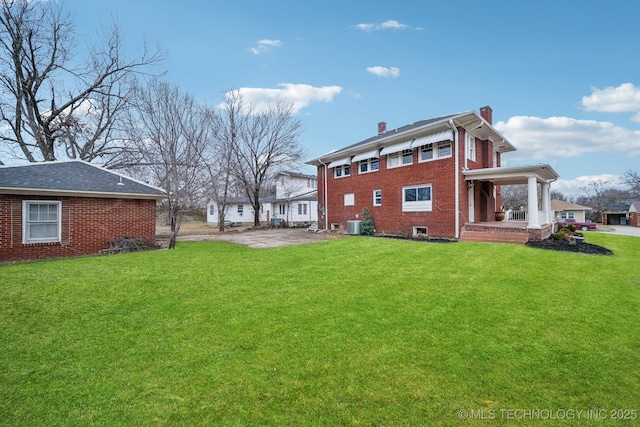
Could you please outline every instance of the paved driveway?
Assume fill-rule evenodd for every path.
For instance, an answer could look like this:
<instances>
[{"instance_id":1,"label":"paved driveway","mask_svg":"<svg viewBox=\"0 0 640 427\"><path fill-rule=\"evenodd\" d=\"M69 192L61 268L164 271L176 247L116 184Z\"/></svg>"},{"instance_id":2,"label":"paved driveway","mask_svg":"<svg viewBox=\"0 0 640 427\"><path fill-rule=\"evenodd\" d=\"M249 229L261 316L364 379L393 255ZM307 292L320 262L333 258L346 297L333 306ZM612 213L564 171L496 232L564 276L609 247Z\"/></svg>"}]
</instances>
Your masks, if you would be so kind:
<instances>
[{"instance_id":1,"label":"paved driveway","mask_svg":"<svg viewBox=\"0 0 640 427\"><path fill-rule=\"evenodd\" d=\"M257 249L302 244L308 243L341 237L341 234L326 232L310 232L305 229L285 228L274 228L270 229L255 229L244 231L232 231L207 235L192 235L178 236L178 241L222 241L234 243L251 247Z\"/></svg>"},{"instance_id":2,"label":"paved driveway","mask_svg":"<svg viewBox=\"0 0 640 427\"><path fill-rule=\"evenodd\" d=\"M626 235L631 236L640 236L640 227L635 227L627 225L617 225L601 226L599 223L597 227L601 232L606 232L614 234Z\"/></svg>"}]
</instances>

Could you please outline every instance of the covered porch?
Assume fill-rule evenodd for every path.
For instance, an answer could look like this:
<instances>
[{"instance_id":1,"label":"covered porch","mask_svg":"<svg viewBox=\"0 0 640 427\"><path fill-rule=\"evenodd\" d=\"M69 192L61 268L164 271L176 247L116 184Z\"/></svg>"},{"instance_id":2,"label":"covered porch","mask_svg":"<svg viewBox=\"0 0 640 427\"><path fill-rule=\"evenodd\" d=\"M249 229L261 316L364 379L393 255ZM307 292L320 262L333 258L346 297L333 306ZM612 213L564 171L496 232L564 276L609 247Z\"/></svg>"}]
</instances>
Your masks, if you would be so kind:
<instances>
[{"instance_id":1,"label":"covered porch","mask_svg":"<svg viewBox=\"0 0 640 427\"><path fill-rule=\"evenodd\" d=\"M463 171L464 180L467 184L469 205L468 220L463 227L460 240L520 243L543 240L549 237L553 231L553 219L551 210L550 185L558 178L558 174L548 165L541 164L532 166L489 168ZM483 195L494 203L493 207L496 212L501 209L500 203L499 186L527 184L527 216L525 221L497 221L487 216L476 221L475 201L478 197L476 188L486 188L486 184L492 184L494 195ZM477 183L485 184L477 187Z\"/></svg>"}]
</instances>

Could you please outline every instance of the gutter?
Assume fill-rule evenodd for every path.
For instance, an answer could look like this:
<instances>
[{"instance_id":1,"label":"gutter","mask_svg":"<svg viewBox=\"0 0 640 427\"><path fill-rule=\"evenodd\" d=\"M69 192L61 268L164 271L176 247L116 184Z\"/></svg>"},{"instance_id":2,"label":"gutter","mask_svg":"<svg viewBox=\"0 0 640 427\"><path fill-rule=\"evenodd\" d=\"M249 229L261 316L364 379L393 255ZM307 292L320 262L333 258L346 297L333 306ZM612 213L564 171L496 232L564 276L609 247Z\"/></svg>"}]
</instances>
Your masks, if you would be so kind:
<instances>
[{"instance_id":1,"label":"gutter","mask_svg":"<svg viewBox=\"0 0 640 427\"><path fill-rule=\"evenodd\" d=\"M323 193L322 197L323 201L323 205L325 220L325 231L328 231L328 218L327 195L327 173L328 169L326 164L319 158L318 160L321 165L322 163L323 169L324 182L323 185Z\"/></svg>"},{"instance_id":2,"label":"gutter","mask_svg":"<svg viewBox=\"0 0 640 427\"><path fill-rule=\"evenodd\" d=\"M459 133L456 126L454 124L453 119L450 119L448 123L452 129L454 133L455 159L455 238L459 240L460 234L459 227L460 221L460 200L459 189L460 185L459 156L458 150L459 146Z\"/></svg>"}]
</instances>

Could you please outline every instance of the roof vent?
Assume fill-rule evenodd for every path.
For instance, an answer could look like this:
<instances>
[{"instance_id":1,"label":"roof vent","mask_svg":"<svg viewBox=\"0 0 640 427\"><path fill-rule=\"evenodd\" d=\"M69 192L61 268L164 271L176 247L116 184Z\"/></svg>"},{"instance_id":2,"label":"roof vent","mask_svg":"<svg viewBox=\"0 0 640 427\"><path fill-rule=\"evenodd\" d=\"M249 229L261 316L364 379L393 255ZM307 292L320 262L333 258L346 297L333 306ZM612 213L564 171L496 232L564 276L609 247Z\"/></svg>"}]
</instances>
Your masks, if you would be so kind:
<instances>
[{"instance_id":1,"label":"roof vent","mask_svg":"<svg viewBox=\"0 0 640 427\"><path fill-rule=\"evenodd\" d=\"M120 177L119 182L117 184L118 186L122 186L126 185L122 182L122 177Z\"/></svg>"}]
</instances>

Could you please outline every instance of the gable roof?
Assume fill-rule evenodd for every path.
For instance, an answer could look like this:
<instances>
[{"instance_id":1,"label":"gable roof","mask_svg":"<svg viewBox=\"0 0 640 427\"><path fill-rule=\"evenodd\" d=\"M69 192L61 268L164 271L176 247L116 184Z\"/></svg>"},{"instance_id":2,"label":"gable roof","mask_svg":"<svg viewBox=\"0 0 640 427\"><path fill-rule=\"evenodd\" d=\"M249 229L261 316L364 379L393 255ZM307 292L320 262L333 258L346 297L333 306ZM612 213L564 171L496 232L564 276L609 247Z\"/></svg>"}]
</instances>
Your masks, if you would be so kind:
<instances>
[{"instance_id":1,"label":"gable roof","mask_svg":"<svg viewBox=\"0 0 640 427\"><path fill-rule=\"evenodd\" d=\"M629 208L629 212L640 212L640 201L636 201L632 202Z\"/></svg>"},{"instance_id":2,"label":"gable roof","mask_svg":"<svg viewBox=\"0 0 640 427\"><path fill-rule=\"evenodd\" d=\"M583 211L592 210L592 208L572 203L560 200L555 200L551 200L551 211L562 211L575 210L573 211L581 210Z\"/></svg>"},{"instance_id":3,"label":"gable roof","mask_svg":"<svg viewBox=\"0 0 640 427\"><path fill-rule=\"evenodd\" d=\"M0 194L53 195L59 196L125 198L155 199L159 200L166 197L166 193L158 188L126 176L80 160L44 162L17 166L0 166Z\"/></svg>"},{"instance_id":4,"label":"gable roof","mask_svg":"<svg viewBox=\"0 0 640 427\"><path fill-rule=\"evenodd\" d=\"M338 150L337 149L305 163L312 165L324 164L369 150L386 147L407 141L411 142L415 139L426 135L451 129L450 122L457 126L465 128L475 136L483 140L490 140L498 152L506 152L517 150L511 143L490 124L475 111L467 111L418 121L392 130L388 130L379 134Z\"/></svg>"}]
</instances>

